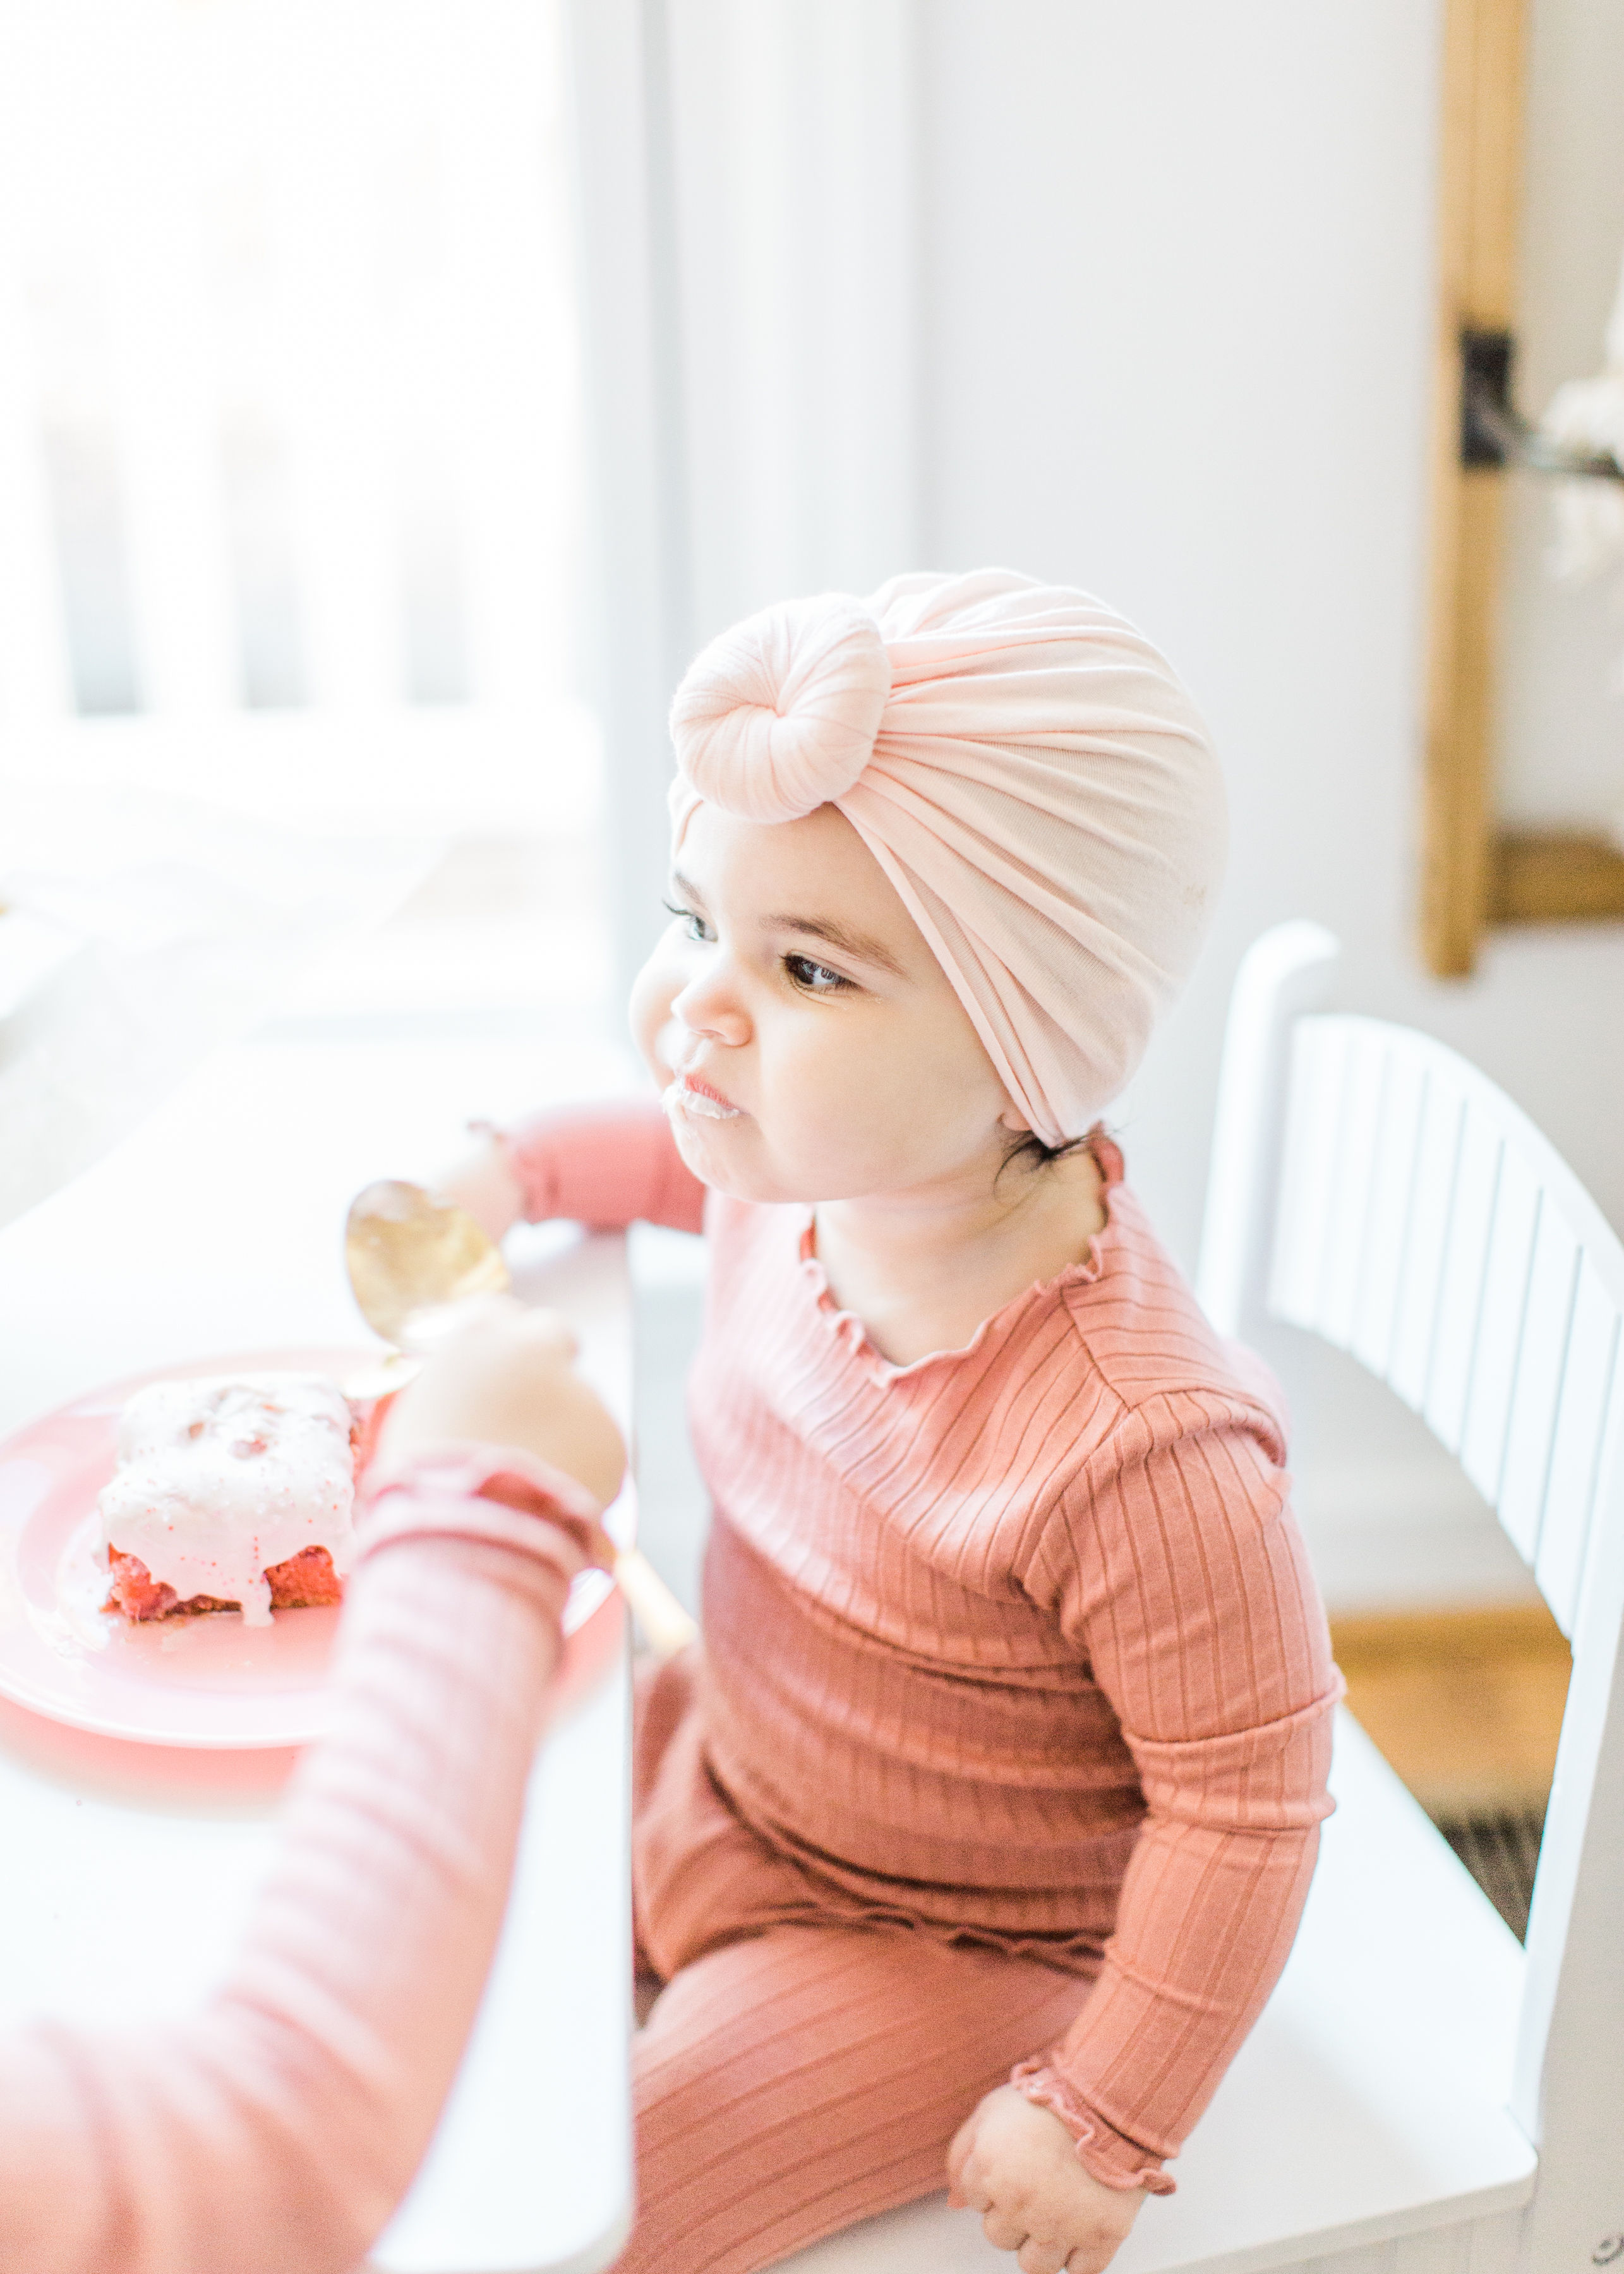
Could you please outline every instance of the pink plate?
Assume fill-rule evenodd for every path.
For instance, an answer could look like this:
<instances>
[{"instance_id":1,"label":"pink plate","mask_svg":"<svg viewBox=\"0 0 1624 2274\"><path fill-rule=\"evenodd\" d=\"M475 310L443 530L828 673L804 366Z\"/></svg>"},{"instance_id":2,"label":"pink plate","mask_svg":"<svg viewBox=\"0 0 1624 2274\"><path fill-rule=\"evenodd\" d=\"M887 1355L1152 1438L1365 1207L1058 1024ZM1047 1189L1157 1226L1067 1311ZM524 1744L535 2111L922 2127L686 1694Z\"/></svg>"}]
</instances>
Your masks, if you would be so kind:
<instances>
[{"instance_id":1,"label":"pink plate","mask_svg":"<svg viewBox=\"0 0 1624 2274\"><path fill-rule=\"evenodd\" d=\"M222 1355L150 1370L99 1389L26 1427L0 1445L0 1694L58 1722L131 1742L190 1748L256 1749L300 1745L323 1735L327 1721L327 1669L340 1614L335 1607L276 1612L268 1629L248 1629L235 1611L137 1626L100 1608L107 1589L107 1570L97 1563L95 1502L113 1470L117 1419L127 1396L147 1382L194 1375L274 1371L318 1373L342 1380L376 1364L376 1353L325 1349ZM593 1570L577 1580L565 1612L566 1660L556 1689L573 1690L600 1653L584 1630L614 1593L609 1575ZM634 1530L628 1488L606 1519L613 1535L624 1545Z\"/></svg>"}]
</instances>

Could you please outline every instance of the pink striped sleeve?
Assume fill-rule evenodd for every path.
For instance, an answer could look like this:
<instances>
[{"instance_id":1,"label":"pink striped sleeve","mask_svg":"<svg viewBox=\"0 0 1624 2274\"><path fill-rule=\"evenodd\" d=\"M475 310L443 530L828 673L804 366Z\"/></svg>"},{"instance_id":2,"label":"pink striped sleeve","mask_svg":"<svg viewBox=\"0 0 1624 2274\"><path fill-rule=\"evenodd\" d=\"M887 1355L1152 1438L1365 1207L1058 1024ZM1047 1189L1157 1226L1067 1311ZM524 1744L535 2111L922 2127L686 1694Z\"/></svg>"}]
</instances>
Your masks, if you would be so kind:
<instances>
[{"instance_id":1,"label":"pink striped sleeve","mask_svg":"<svg viewBox=\"0 0 1624 2274\"><path fill-rule=\"evenodd\" d=\"M1184 2142L1263 2006L1288 1956L1312 1874L1327 1799L1332 1711L1340 1689L1320 1600L1289 1509L1282 1448L1270 1420L1244 1397L1186 1389L1154 1397L1124 1417L1042 1552L1067 1633L1083 1649L1116 1712L1142 1779L1147 1811L1123 1886L1103 1967L1073 2028L1041 2060L1023 2065L1014 2081L1067 2121L1086 2168L1109 2185L1171 2189L1160 2164Z\"/></svg>"},{"instance_id":2,"label":"pink striped sleeve","mask_svg":"<svg viewBox=\"0 0 1624 2274\"><path fill-rule=\"evenodd\" d=\"M407 2188L456 2068L495 1945L564 1598L573 1572L607 1555L590 1499L574 1482L515 1454L467 1447L420 1459L384 1491L347 1597L332 1735L305 1758L292 1787L278 1856L229 1981L202 2009L159 2029L100 2033L41 2022L0 2041L0 2263L37 2274L186 2274L228 2264L235 2274L344 2274L357 2266Z\"/></svg>"},{"instance_id":3,"label":"pink striped sleeve","mask_svg":"<svg viewBox=\"0 0 1624 2274\"><path fill-rule=\"evenodd\" d=\"M665 1115L656 1099L641 1098L553 1110L497 1133L523 1189L525 1220L571 1219L598 1229L618 1229L639 1220L692 1232L702 1231L705 1188L681 1161Z\"/></svg>"}]
</instances>

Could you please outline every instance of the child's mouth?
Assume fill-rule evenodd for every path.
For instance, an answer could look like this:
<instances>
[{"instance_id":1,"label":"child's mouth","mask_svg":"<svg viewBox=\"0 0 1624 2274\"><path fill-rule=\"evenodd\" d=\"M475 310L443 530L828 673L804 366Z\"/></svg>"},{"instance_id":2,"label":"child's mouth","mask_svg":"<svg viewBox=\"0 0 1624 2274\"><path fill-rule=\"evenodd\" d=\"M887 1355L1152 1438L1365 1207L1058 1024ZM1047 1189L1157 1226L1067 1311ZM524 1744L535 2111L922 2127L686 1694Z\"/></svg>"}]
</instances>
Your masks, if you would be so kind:
<instances>
[{"instance_id":1,"label":"child's mouth","mask_svg":"<svg viewBox=\"0 0 1624 2274\"><path fill-rule=\"evenodd\" d=\"M668 1111L681 1111L695 1118L720 1121L741 1117L741 1110L692 1074L686 1074L674 1081L663 1094L662 1103Z\"/></svg>"}]
</instances>

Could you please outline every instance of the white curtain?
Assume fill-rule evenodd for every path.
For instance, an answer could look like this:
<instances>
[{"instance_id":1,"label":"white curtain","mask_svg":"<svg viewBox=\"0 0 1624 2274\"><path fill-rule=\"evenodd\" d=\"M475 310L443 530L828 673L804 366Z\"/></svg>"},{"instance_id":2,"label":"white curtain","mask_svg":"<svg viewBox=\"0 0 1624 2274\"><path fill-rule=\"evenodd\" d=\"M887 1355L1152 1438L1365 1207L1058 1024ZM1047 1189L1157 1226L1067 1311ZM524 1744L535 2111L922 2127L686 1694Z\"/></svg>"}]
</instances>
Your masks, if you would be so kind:
<instances>
[{"instance_id":1,"label":"white curtain","mask_svg":"<svg viewBox=\"0 0 1624 2274\"><path fill-rule=\"evenodd\" d=\"M629 968L657 926L665 856L666 709L677 678L698 644L741 614L791 594L835 588L861 591L917 561L920 517L917 0L575 0L570 20L584 307L605 603L598 678L607 729L620 959Z\"/></svg>"},{"instance_id":2,"label":"white curtain","mask_svg":"<svg viewBox=\"0 0 1624 2274\"><path fill-rule=\"evenodd\" d=\"M913 8L909 0L672 0L670 55L685 421L691 502L693 631L702 639L774 599L828 587L863 591L915 559L918 468L916 113Z\"/></svg>"}]
</instances>

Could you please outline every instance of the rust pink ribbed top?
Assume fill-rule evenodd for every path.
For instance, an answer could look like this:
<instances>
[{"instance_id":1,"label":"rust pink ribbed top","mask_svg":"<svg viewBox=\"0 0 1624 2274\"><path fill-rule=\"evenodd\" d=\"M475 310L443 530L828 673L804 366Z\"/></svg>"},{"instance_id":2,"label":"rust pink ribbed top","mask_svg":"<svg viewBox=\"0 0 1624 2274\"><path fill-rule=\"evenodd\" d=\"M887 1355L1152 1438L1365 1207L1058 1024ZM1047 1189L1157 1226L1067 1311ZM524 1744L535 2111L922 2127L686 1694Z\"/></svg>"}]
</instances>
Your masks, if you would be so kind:
<instances>
[{"instance_id":1,"label":"rust pink ribbed top","mask_svg":"<svg viewBox=\"0 0 1624 2274\"><path fill-rule=\"evenodd\" d=\"M1323 1614L1289 1507L1282 1427L1265 1369L1214 1334L1126 1187L1114 1146L1098 1142L1109 1218L1088 1260L1006 1304L964 1348L894 1367L834 1303L816 1256L809 1210L708 1196L683 1166L658 1107L643 1103L546 1117L508 1137L530 1214L611 1225L642 1217L708 1234L713 1258L706 1325L691 1384L692 1435L714 1505L704 1582L706 1765L741 1818L826 1891L831 1909L1041 1956L1093 1980L1062 2044L1038 2048L1018 2081L1064 2116L1100 2177L1167 2188L1159 2162L1181 2144L1265 2000L1289 1951L1315 1859L1338 1685Z\"/></svg>"}]
</instances>

